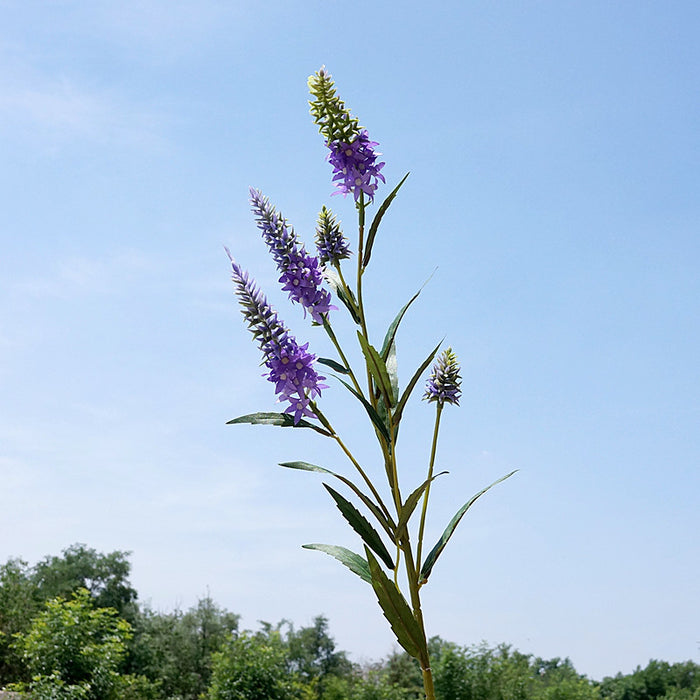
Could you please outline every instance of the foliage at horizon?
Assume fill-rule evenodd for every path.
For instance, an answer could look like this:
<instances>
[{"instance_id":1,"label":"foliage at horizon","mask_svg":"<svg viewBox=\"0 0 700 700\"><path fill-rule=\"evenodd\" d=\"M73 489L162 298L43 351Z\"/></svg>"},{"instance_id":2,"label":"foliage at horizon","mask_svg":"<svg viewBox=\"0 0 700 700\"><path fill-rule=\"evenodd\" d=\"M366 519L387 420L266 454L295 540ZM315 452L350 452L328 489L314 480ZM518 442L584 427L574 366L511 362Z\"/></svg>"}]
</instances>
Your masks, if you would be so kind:
<instances>
[{"instance_id":1,"label":"foliage at horizon","mask_svg":"<svg viewBox=\"0 0 700 700\"><path fill-rule=\"evenodd\" d=\"M138 595L130 584L128 553L118 551L105 556L81 545L73 545L57 557L48 557L32 567L17 558L0 565L0 688L13 686L30 692L33 700L317 700L418 700L424 693L420 667L407 653L397 650L378 662L361 665L350 662L346 653L336 648L326 617L318 615L311 625L297 628L285 619L275 625L263 622L257 631L239 630L239 616L222 608L207 595L187 611L158 612L137 603ZM428 641L438 700L700 700L700 665L692 661L679 663L651 660L646 667L595 682L578 673L569 659L544 659L501 645L463 646L434 637ZM99 605L104 590L132 591L123 601L123 611ZM93 582L92 593L83 585L87 575ZM58 586L63 596L47 597Z\"/></svg>"}]
</instances>

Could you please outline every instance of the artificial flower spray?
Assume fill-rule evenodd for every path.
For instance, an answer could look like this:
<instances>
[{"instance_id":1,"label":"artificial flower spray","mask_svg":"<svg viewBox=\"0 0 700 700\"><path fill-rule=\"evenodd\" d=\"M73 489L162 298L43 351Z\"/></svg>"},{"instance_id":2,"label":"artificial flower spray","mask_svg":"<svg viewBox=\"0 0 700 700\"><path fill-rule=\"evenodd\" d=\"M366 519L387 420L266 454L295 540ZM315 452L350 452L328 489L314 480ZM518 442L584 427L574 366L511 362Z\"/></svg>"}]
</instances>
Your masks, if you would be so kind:
<instances>
[{"instance_id":1,"label":"artificial flower spray","mask_svg":"<svg viewBox=\"0 0 700 700\"><path fill-rule=\"evenodd\" d=\"M375 209L375 196L384 178L375 143L338 96L331 76L323 67L309 79L311 113L325 142L337 192L353 197L358 219L358 234L353 247L342 232L334 214L324 206L318 217L314 254L309 253L288 222L259 190L250 189L250 200L256 223L279 271L279 281L292 303L300 304L312 323L328 335L336 353L335 358L319 358L309 350L309 342L299 343L252 280L230 253L235 288L246 323L261 351L268 381L273 383L280 402L287 404L282 412L263 412L242 416L229 422L311 429L333 443L348 458L349 474L336 473L304 461L286 462L280 466L321 473L340 482L350 499L323 483L344 518L359 537L363 548L361 554L329 543L303 545L333 556L369 584L399 644L421 664L426 699L435 700L425 624L421 604L421 593L457 525L474 502L492 486L512 475L513 471L472 497L460 508L431 549L424 554L424 535L431 485L438 475L434 471L441 416L446 405L459 406L461 379L457 357L450 347L438 354L441 342L433 348L402 389L396 371L396 336L404 316L419 294L415 294L400 310L379 344L369 333L365 314L370 305L363 296L363 277L369 265L380 223L407 177L406 175ZM382 458L383 472L378 474L362 467L322 409L319 402L326 378L318 373L318 364L358 400ZM432 442L424 480L403 491L396 449L402 417L408 400L432 363L422 399L434 404ZM345 331L349 325L364 361L359 369L352 367L335 333L341 315L327 288L331 289L344 309Z\"/></svg>"}]
</instances>

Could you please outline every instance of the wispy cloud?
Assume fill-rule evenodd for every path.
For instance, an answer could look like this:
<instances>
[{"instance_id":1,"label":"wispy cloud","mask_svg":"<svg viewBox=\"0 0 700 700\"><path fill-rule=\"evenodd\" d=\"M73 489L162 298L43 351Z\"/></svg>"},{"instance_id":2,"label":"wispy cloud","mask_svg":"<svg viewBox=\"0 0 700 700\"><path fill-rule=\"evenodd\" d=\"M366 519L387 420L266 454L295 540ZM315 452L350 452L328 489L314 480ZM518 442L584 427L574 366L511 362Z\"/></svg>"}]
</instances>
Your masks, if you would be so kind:
<instances>
[{"instance_id":1,"label":"wispy cloud","mask_svg":"<svg viewBox=\"0 0 700 700\"><path fill-rule=\"evenodd\" d=\"M125 251L103 258L71 257L53 262L50 267L43 266L40 274L16 279L9 289L14 298L30 299L43 298L67 298L86 293L108 293L123 285L125 279L140 274L146 274L154 265L142 254L136 251Z\"/></svg>"},{"instance_id":2,"label":"wispy cloud","mask_svg":"<svg viewBox=\"0 0 700 700\"><path fill-rule=\"evenodd\" d=\"M137 104L112 91L87 88L67 77L50 78L24 75L0 81L0 125L7 134L15 135L23 140L30 139L54 146L77 140L122 146L130 146L162 148L164 143L162 128L163 116L147 106Z\"/></svg>"}]
</instances>

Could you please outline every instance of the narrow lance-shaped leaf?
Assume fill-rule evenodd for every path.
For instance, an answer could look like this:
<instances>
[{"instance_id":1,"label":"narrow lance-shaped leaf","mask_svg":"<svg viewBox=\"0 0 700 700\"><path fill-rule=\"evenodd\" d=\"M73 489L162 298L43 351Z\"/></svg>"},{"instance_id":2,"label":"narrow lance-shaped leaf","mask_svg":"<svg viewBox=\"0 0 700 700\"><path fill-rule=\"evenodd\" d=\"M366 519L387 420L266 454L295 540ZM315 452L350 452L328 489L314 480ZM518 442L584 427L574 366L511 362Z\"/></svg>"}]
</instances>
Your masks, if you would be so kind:
<instances>
[{"instance_id":1,"label":"narrow lance-shaped leaf","mask_svg":"<svg viewBox=\"0 0 700 700\"><path fill-rule=\"evenodd\" d=\"M390 351L391 345L394 341L399 326L408 309L411 305L418 297L426 285L432 277L432 273L430 276L417 292L413 296L402 308L392 322L388 328L381 349L380 354L386 362Z\"/></svg>"},{"instance_id":2,"label":"narrow lance-shaped leaf","mask_svg":"<svg viewBox=\"0 0 700 700\"><path fill-rule=\"evenodd\" d=\"M394 563L379 535L363 515L357 509L353 504L324 482L324 486L334 500L339 510L356 533L362 538L363 542L373 550L382 560L388 568L393 569Z\"/></svg>"},{"instance_id":3,"label":"narrow lance-shaped leaf","mask_svg":"<svg viewBox=\"0 0 700 700\"><path fill-rule=\"evenodd\" d=\"M281 463L280 466L307 471L327 474L335 477L351 488L358 497L370 511L392 539L394 538L393 532L395 529L395 525L392 519L382 512L378 506L371 498L364 493L349 479L342 475L331 471L325 468L302 461L294 461Z\"/></svg>"},{"instance_id":4,"label":"narrow lance-shaped leaf","mask_svg":"<svg viewBox=\"0 0 700 700\"><path fill-rule=\"evenodd\" d=\"M227 425L247 423L261 425L271 425L283 427L304 428L310 428L325 436L332 437L331 433L326 430L303 419L295 424L292 415L285 413L263 412L252 414L248 414L234 419L227 422Z\"/></svg>"},{"instance_id":5,"label":"narrow lance-shaped leaf","mask_svg":"<svg viewBox=\"0 0 700 700\"><path fill-rule=\"evenodd\" d=\"M372 580L367 561L357 554L341 546L314 543L301 546L306 549L321 551L335 558L368 583L372 584Z\"/></svg>"},{"instance_id":6,"label":"narrow lance-shaped leaf","mask_svg":"<svg viewBox=\"0 0 700 700\"><path fill-rule=\"evenodd\" d=\"M388 406L393 406L396 400L394 397L391 383L385 362L377 351L358 330L357 334L363 354L372 377L380 392L387 400Z\"/></svg>"},{"instance_id":7,"label":"narrow lance-shaped leaf","mask_svg":"<svg viewBox=\"0 0 700 700\"><path fill-rule=\"evenodd\" d=\"M426 479L420 486L411 493L402 506L400 516L397 525L397 532L400 532L404 526L406 526L428 484L430 483L439 476L449 473L448 471L443 471L433 475L430 479Z\"/></svg>"},{"instance_id":8,"label":"narrow lance-shaped leaf","mask_svg":"<svg viewBox=\"0 0 700 700\"><path fill-rule=\"evenodd\" d=\"M390 444L390 438L388 430L386 426L377 412L367 400L351 386L346 382L338 377L336 377L363 405L372 422L384 438L387 444Z\"/></svg>"},{"instance_id":9,"label":"narrow lance-shaped leaf","mask_svg":"<svg viewBox=\"0 0 700 700\"><path fill-rule=\"evenodd\" d=\"M326 267L324 271L324 276L338 297L348 310L355 323L359 325L361 322L358 309L357 302L354 297L351 290L345 291L343 287L342 282L338 273L334 268Z\"/></svg>"},{"instance_id":10,"label":"narrow lance-shaped leaf","mask_svg":"<svg viewBox=\"0 0 700 700\"><path fill-rule=\"evenodd\" d=\"M320 357L316 359L318 363L329 367L335 371L344 374L349 374L349 369L335 360L328 358L322 358Z\"/></svg>"},{"instance_id":11,"label":"narrow lance-shaped leaf","mask_svg":"<svg viewBox=\"0 0 700 700\"><path fill-rule=\"evenodd\" d=\"M403 411L413 389L423 373L433 359L442 342L441 340L438 344L415 372L412 378L404 391L397 404L393 419L394 425L398 426L402 416Z\"/></svg>"},{"instance_id":12,"label":"narrow lance-shaped leaf","mask_svg":"<svg viewBox=\"0 0 700 700\"><path fill-rule=\"evenodd\" d=\"M407 173L399 183L383 202L377 211L370 226L364 251L362 263L362 267L366 268L369 262L374 242L381 220L388 209L399 190L408 177L410 173Z\"/></svg>"},{"instance_id":13,"label":"narrow lance-shaped leaf","mask_svg":"<svg viewBox=\"0 0 700 700\"><path fill-rule=\"evenodd\" d=\"M369 549L364 547L371 576L371 582L380 606L394 633L399 644L413 657L420 660L427 657L427 644L419 626L407 602L395 584L386 575Z\"/></svg>"},{"instance_id":14,"label":"narrow lance-shaped leaf","mask_svg":"<svg viewBox=\"0 0 700 700\"><path fill-rule=\"evenodd\" d=\"M515 470L500 478L479 492L460 508L450 522L440 538L427 557L421 568L420 575L420 583L425 583L430 575L433 567L446 545L460 521L469 508L484 494L494 486L515 474L519 470Z\"/></svg>"},{"instance_id":15,"label":"narrow lance-shaped leaf","mask_svg":"<svg viewBox=\"0 0 700 700\"><path fill-rule=\"evenodd\" d=\"M380 353L385 360L386 360L391 345L394 341L399 325L411 304L416 300L420 293L420 289L402 308L392 322L386 332Z\"/></svg>"}]
</instances>

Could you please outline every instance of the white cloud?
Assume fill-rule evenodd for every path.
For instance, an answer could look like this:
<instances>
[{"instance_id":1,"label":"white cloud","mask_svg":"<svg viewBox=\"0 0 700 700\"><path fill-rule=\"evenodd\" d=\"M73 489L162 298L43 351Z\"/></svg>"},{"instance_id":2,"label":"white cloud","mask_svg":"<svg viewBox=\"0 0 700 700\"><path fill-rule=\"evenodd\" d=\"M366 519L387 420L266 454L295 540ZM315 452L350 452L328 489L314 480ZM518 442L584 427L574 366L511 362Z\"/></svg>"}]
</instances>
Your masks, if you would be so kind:
<instances>
[{"instance_id":1,"label":"white cloud","mask_svg":"<svg viewBox=\"0 0 700 700\"><path fill-rule=\"evenodd\" d=\"M162 125L164 116L151 108L133 103L113 91L87 88L64 76L47 78L28 75L16 75L0 82L0 125L7 135L12 135L23 140L30 139L41 144L56 147L75 140L94 142L116 146L134 146L159 149L163 147Z\"/></svg>"},{"instance_id":2,"label":"white cloud","mask_svg":"<svg viewBox=\"0 0 700 700\"><path fill-rule=\"evenodd\" d=\"M124 279L139 273L145 274L152 269L152 265L145 256L136 251L123 251L102 259L82 257L72 257L55 261L49 268L43 266L39 275L17 279L9 289L14 297L23 299L52 297L57 298L66 298L86 293L107 293L124 284Z\"/></svg>"}]
</instances>

